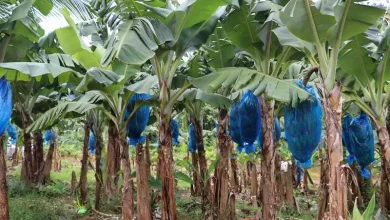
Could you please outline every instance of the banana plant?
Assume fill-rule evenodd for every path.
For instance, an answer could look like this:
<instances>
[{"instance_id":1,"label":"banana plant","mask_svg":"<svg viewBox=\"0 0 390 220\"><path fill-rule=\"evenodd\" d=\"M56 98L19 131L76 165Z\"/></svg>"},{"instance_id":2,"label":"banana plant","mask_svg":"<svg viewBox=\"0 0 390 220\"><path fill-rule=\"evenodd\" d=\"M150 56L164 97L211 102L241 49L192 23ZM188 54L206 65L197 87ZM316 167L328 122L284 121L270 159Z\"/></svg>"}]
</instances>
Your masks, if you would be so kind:
<instances>
[{"instance_id":1,"label":"banana plant","mask_svg":"<svg viewBox=\"0 0 390 220\"><path fill-rule=\"evenodd\" d=\"M383 193L381 193L381 208L383 213L389 212L390 208L389 204L390 198L389 187L390 175L389 171L390 163L389 134L387 130L386 121L388 113L388 104L390 96L390 87L388 82L389 78L387 67L387 61L389 54L389 45L387 41L390 29L386 29L383 34L377 42L376 49L373 53L369 54L368 45L373 43L363 34L356 35L341 49L339 63L340 69L338 70L341 77L347 75L352 77L347 82L343 94L347 102L352 102L362 110L368 114L375 125L375 128L379 138L380 153L382 161L381 170L381 189ZM358 66L362 68L354 68Z\"/></svg>"},{"instance_id":2,"label":"banana plant","mask_svg":"<svg viewBox=\"0 0 390 220\"><path fill-rule=\"evenodd\" d=\"M310 44L304 44L296 38L288 39L291 34L287 29L278 29L283 26L278 15L282 7L270 1L257 2L252 5L240 0L239 5L232 6L228 14L222 19L220 32L216 33L219 39L208 47L212 48L208 61L215 71L203 77L191 79L190 83L206 92L218 92L232 99L236 99L245 91L249 89L257 96L261 96L263 112L262 116L264 121L263 126L263 137L269 141L263 141L263 154L265 182L261 185L265 187L261 198L264 205L262 211L266 219L276 219L276 210L274 206L276 197L275 178L266 170L271 170L275 165L271 163L275 150L272 140L272 129L274 99L275 100L294 106L298 103L309 98L309 94L294 84L283 79L289 66L303 57L303 51L314 51ZM299 45L299 48L294 48L290 45L282 45L276 35L277 30L293 45ZM246 62L237 62L238 58L244 58ZM226 57L234 53L234 58Z\"/></svg>"},{"instance_id":3,"label":"banana plant","mask_svg":"<svg viewBox=\"0 0 390 220\"><path fill-rule=\"evenodd\" d=\"M334 0L328 1L318 1L314 4L308 0L290 0L285 6L280 14L281 20L285 26L292 34L292 38L297 38L304 43L309 43L315 45L316 56L305 52L306 56L310 59L310 63L316 67L307 73L312 73L314 69L318 74L319 81L318 88L321 96L325 114L326 129L327 135L327 146L330 166L329 179L334 184L330 184L329 193L329 197L325 196L320 196L318 219L322 219L325 211L329 209L330 218L346 218L346 212L342 197L343 193L338 190L343 189L340 181L341 177L340 165L343 161L341 134L341 128L340 130L342 105L341 94L341 84L340 80L336 80L337 67L340 63L339 59L340 55L340 48L344 42L366 31L370 26L374 24L384 11L380 9L360 4L357 4L355 0L338 1ZM322 195L327 195L328 191L324 187ZM282 44L289 45L286 41ZM325 204L332 204L330 207ZM281 35L277 37L281 40Z\"/></svg>"},{"instance_id":4,"label":"banana plant","mask_svg":"<svg viewBox=\"0 0 390 220\"><path fill-rule=\"evenodd\" d=\"M160 106L159 145L159 162L161 168L162 186L162 219L177 219L176 204L174 193L173 161L172 148L172 138L169 124L171 119L172 109L178 98L185 90L191 86L188 80L184 80L175 92L171 91L178 67L181 63L182 57L189 51L197 49L204 44L215 29L218 19L224 14L226 6L231 1L224 1L220 0L211 2L203 0L187 2L177 7L173 6L169 0L164 7L153 6L142 2L142 6L147 8L149 12L144 14L139 8L138 2L131 6L135 8L138 17L120 22L108 41L106 53L102 63L104 65L111 63L114 58L118 59L122 62L129 64L143 64L150 61L155 73L160 91L159 98ZM154 18L141 17L147 15Z\"/></svg>"}]
</instances>

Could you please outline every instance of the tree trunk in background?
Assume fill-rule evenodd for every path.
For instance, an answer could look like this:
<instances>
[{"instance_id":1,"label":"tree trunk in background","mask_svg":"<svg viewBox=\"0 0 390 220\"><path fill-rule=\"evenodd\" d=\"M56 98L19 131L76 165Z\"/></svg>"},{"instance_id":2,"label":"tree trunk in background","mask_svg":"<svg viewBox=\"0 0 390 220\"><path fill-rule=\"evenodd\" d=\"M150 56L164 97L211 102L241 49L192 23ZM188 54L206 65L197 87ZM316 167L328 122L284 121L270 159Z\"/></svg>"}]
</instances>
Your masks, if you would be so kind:
<instances>
[{"instance_id":1,"label":"tree trunk in background","mask_svg":"<svg viewBox=\"0 0 390 220\"><path fill-rule=\"evenodd\" d=\"M81 170L79 183L81 200L81 204L85 205L87 201L87 193L88 189L87 188L87 182L88 162L88 145L90 134L90 127L88 119L86 117L84 124L84 135L83 150L81 164Z\"/></svg>"},{"instance_id":2,"label":"tree trunk in background","mask_svg":"<svg viewBox=\"0 0 390 220\"><path fill-rule=\"evenodd\" d=\"M204 180L207 175L208 170L206 154L204 146L203 133L203 125L202 121L195 118L191 118L191 121L194 127L194 131L196 139L196 147L197 145L199 168L200 174L199 178L201 186L202 204L202 213L206 214L206 205L211 205L212 203L212 194L210 178L207 178L207 180L205 183Z\"/></svg>"},{"instance_id":3,"label":"tree trunk in background","mask_svg":"<svg viewBox=\"0 0 390 220\"><path fill-rule=\"evenodd\" d=\"M125 220L132 220L134 215L134 205L133 180L131 174L131 170L129 158L129 146L126 140L126 136L125 135L121 135L120 143L121 155L121 160L123 175L123 182L122 195L123 193L122 202L122 219Z\"/></svg>"},{"instance_id":4,"label":"tree trunk in background","mask_svg":"<svg viewBox=\"0 0 390 220\"><path fill-rule=\"evenodd\" d=\"M146 149L143 149L142 144L139 142L136 147L136 168L137 190L137 219L148 220L152 220L150 203L150 199L148 181L148 176L146 154Z\"/></svg>"},{"instance_id":5,"label":"tree trunk in background","mask_svg":"<svg viewBox=\"0 0 390 220\"><path fill-rule=\"evenodd\" d=\"M105 192L107 196L110 196L116 192L118 180L118 173L120 169L120 148L118 143L119 137L119 136L118 132L114 123L110 121L109 123L108 132L108 138L106 168L106 181Z\"/></svg>"},{"instance_id":6,"label":"tree trunk in background","mask_svg":"<svg viewBox=\"0 0 390 220\"><path fill-rule=\"evenodd\" d=\"M196 151L192 153L191 152L192 160L192 164L194 168L193 172L192 173L194 184L191 185L191 194L196 197L201 195L201 182L199 174L200 173L199 168L198 155Z\"/></svg>"},{"instance_id":7,"label":"tree trunk in background","mask_svg":"<svg viewBox=\"0 0 390 220\"><path fill-rule=\"evenodd\" d=\"M385 123L381 124L379 122L375 121L376 129L378 136L381 154L382 163L381 164L380 187L380 205L382 213L386 214L390 214L390 194L389 189L390 185L390 149L389 134L387 130L386 125Z\"/></svg>"},{"instance_id":8,"label":"tree trunk in background","mask_svg":"<svg viewBox=\"0 0 390 220\"><path fill-rule=\"evenodd\" d=\"M162 113L160 114L159 135L159 147L158 156L160 165L159 170L162 181L162 197L161 220L176 220L177 218L176 204L175 189L175 182L173 162L172 135L170 127L170 115L165 115ZM166 109L162 101L161 109Z\"/></svg>"},{"instance_id":9,"label":"tree trunk in background","mask_svg":"<svg viewBox=\"0 0 390 220\"><path fill-rule=\"evenodd\" d=\"M251 168L250 172L251 176L251 197L257 198L257 192L258 187L257 178L257 170L256 163L251 163ZM252 203L256 203L256 204L252 204L254 207L255 205L257 206L257 199Z\"/></svg>"},{"instance_id":10,"label":"tree trunk in background","mask_svg":"<svg viewBox=\"0 0 390 220\"><path fill-rule=\"evenodd\" d=\"M146 168L147 175L149 179L149 176L151 176L151 166L150 149L150 144L149 139L150 141L150 134L147 138L146 136L145 152L146 164L147 167Z\"/></svg>"},{"instance_id":11,"label":"tree trunk in background","mask_svg":"<svg viewBox=\"0 0 390 220\"><path fill-rule=\"evenodd\" d=\"M15 150L13 154L12 163L12 167L17 166L18 164L19 157L18 154L18 148L19 148L17 143L16 142L15 149Z\"/></svg>"},{"instance_id":12,"label":"tree trunk in background","mask_svg":"<svg viewBox=\"0 0 390 220\"><path fill-rule=\"evenodd\" d=\"M77 183L77 179L75 171L72 171L71 185L71 189L72 195L75 195L76 191Z\"/></svg>"},{"instance_id":13,"label":"tree trunk in background","mask_svg":"<svg viewBox=\"0 0 390 220\"><path fill-rule=\"evenodd\" d=\"M232 219L229 200L230 196L228 184L229 182L229 171L230 151L229 146L230 138L225 132L229 119L226 109L221 109L220 111L218 125L219 126L217 140L217 147L219 150L221 158L215 170L214 177L215 177L214 192L214 214L216 214L218 219Z\"/></svg>"},{"instance_id":14,"label":"tree trunk in background","mask_svg":"<svg viewBox=\"0 0 390 220\"><path fill-rule=\"evenodd\" d=\"M29 125L29 121L28 117L25 113L21 113L23 126L24 146L24 157L22 163L21 177L21 181L28 185L32 183L33 181L33 166L32 153L31 151L32 147L31 142L31 138L30 134L26 132L27 128Z\"/></svg>"},{"instance_id":15,"label":"tree trunk in background","mask_svg":"<svg viewBox=\"0 0 390 220\"><path fill-rule=\"evenodd\" d=\"M288 163L287 168L287 172L283 171L281 172L282 184L284 187L284 201L287 207L291 209L293 209L295 208L294 203L295 205L295 201L293 189L292 167L293 166L289 163Z\"/></svg>"},{"instance_id":16,"label":"tree trunk in background","mask_svg":"<svg viewBox=\"0 0 390 220\"><path fill-rule=\"evenodd\" d=\"M50 177L50 174L52 166L53 154L55 146L54 140L53 140L51 141L50 142L50 146L46 156L46 161L45 159L43 170L40 174L38 182L42 185L45 185Z\"/></svg>"},{"instance_id":17,"label":"tree trunk in background","mask_svg":"<svg viewBox=\"0 0 390 220\"><path fill-rule=\"evenodd\" d=\"M43 139L41 131L34 133L34 154L33 152L34 160L34 176L35 182L37 182L40 174L42 172L44 164L44 160L43 143Z\"/></svg>"},{"instance_id":18,"label":"tree trunk in background","mask_svg":"<svg viewBox=\"0 0 390 220\"><path fill-rule=\"evenodd\" d=\"M276 191L277 194L276 199L276 203L278 208L281 208L279 207L283 206L284 198L284 188L285 186L283 182L282 176L281 163L279 155L276 155L275 160L275 168L276 176L275 178L277 190Z\"/></svg>"},{"instance_id":19,"label":"tree trunk in background","mask_svg":"<svg viewBox=\"0 0 390 220\"><path fill-rule=\"evenodd\" d=\"M329 195L329 185L328 187L329 179L329 162L327 156L323 151L323 149L320 145L318 149L319 151L320 172L320 186L318 192L319 196L318 211L316 219L318 220L322 220L324 218L326 210L328 209Z\"/></svg>"},{"instance_id":20,"label":"tree trunk in background","mask_svg":"<svg viewBox=\"0 0 390 220\"><path fill-rule=\"evenodd\" d=\"M342 176L343 154L342 142L341 125L342 104L341 95L341 81L338 81L334 88L326 95L323 84L317 86L317 87L322 98L322 103L324 111L326 130L326 140L327 152L329 163L330 174L328 183L329 189L329 218L334 219L347 219L346 200L346 193L342 184Z\"/></svg>"},{"instance_id":21,"label":"tree trunk in background","mask_svg":"<svg viewBox=\"0 0 390 220\"><path fill-rule=\"evenodd\" d=\"M352 213L354 206L355 200L357 197L357 203L359 207L363 207L363 202L360 189L361 189L362 184L359 183L362 179L358 172L358 166L356 162L351 165L350 166L350 173L347 174L347 188L351 190L347 190L347 202L348 210Z\"/></svg>"},{"instance_id":22,"label":"tree trunk in background","mask_svg":"<svg viewBox=\"0 0 390 220\"><path fill-rule=\"evenodd\" d=\"M231 170L230 168L231 174L230 182L231 192L236 193L240 192L239 191L239 184L240 186L238 175L238 165L237 158L231 157L230 161L231 165ZM230 144L230 154L232 155L236 155L235 149L234 146L234 142L235 141L231 140L229 146Z\"/></svg>"},{"instance_id":23,"label":"tree trunk in background","mask_svg":"<svg viewBox=\"0 0 390 220\"><path fill-rule=\"evenodd\" d=\"M262 150L261 171L261 183L262 189L261 195L262 213L263 219L272 220L276 219L276 168L275 164L276 150L275 145L273 141L273 128L274 122L273 118L274 106L274 101L267 102L263 97L259 99L261 106L261 110L263 138Z\"/></svg>"},{"instance_id":24,"label":"tree trunk in background","mask_svg":"<svg viewBox=\"0 0 390 220\"><path fill-rule=\"evenodd\" d=\"M3 136L0 136L0 219L5 220L9 220L9 215L8 196L8 188L7 184L6 173L7 169L6 164L3 140Z\"/></svg>"},{"instance_id":25,"label":"tree trunk in background","mask_svg":"<svg viewBox=\"0 0 390 220\"><path fill-rule=\"evenodd\" d=\"M305 193L309 193L308 178L306 171L304 171L303 174L303 189Z\"/></svg>"},{"instance_id":26,"label":"tree trunk in background","mask_svg":"<svg viewBox=\"0 0 390 220\"><path fill-rule=\"evenodd\" d=\"M54 140L55 144L54 155L54 170L55 172L59 172L61 169L61 165L60 167L61 162L60 157L58 143L58 139L56 138ZM55 131L55 138L56 136L57 138L57 133Z\"/></svg>"},{"instance_id":27,"label":"tree trunk in background","mask_svg":"<svg viewBox=\"0 0 390 220\"><path fill-rule=\"evenodd\" d=\"M95 190L95 209L98 210L99 210L100 206L100 202L101 192L103 184L103 175L101 167L101 160L103 145L103 139L102 135L99 131L95 131L95 142L96 140L95 147L95 170L96 168L95 177L95 183L96 181Z\"/></svg>"}]
</instances>

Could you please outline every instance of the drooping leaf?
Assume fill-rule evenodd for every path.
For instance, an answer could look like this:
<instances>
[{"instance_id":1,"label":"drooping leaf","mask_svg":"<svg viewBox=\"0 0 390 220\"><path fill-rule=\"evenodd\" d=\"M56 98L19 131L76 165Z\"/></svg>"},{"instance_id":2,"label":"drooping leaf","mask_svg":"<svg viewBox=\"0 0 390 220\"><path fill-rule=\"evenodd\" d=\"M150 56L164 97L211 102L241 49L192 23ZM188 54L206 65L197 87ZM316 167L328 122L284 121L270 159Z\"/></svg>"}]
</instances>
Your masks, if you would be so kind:
<instances>
[{"instance_id":1,"label":"drooping leaf","mask_svg":"<svg viewBox=\"0 0 390 220\"><path fill-rule=\"evenodd\" d=\"M57 78L58 76L59 83L63 83L68 82L71 75L76 75L74 76L79 77L83 76L81 75L77 72L71 69L60 66L54 64L44 63L22 62L11 62L9 63L1 63L0 66L1 68L11 70L16 70L21 72L31 77L39 77L43 75L49 74L52 78Z\"/></svg>"},{"instance_id":2,"label":"drooping leaf","mask_svg":"<svg viewBox=\"0 0 390 220\"><path fill-rule=\"evenodd\" d=\"M131 85L127 87L126 88L126 89L135 93L149 93L151 88L158 84L157 76L148 75L147 77L142 80Z\"/></svg>"},{"instance_id":3,"label":"drooping leaf","mask_svg":"<svg viewBox=\"0 0 390 220\"><path fill-rule=\"evenodd\" d=\"M228 108L231 106L232 102L231 100L221 95L202 92L200 89L191 88L193 89L187 89L178 99L178 101L182 101L185 99L189 101L190 102L194 102L195 100L199 100L203 102L207 103L214 107L219 108Z\"/></svg>"},{"instance_id":4,"label":"drooping leaf","mask_svg":"<svg viewBox=\"0 0 390 220\"><path fill-rule=\"evenodd\" d=\"M248 89L254 92L257 97L264 92L269 97L282 102L290 104L294 106L298 103L307 99L311 95L293 83L270 76L251 69L230 67L231 68L222 68L217 70L217 71L200 78L192 79L189 81L196 87L207 92L213 92L223 88L231 88L236 92L232 94L232 98L237 97L239 93L242 93Z\"/></svg>"},{"instance_id":5,"label":"drooping leaf","mask_svg":"<svg viewBox=\"0 0 390 220\"><path fill-rule=\"evenodd\" d=\"M84 114L88 111L95 108L97 108L100 106L86 102L63 102L65 103L60 103L55 107L44 113L27 128L27 132L31 132L44 129L51 126L54 122L67 113L74 112L80 114Z\"/></svg>"}]
</instances>

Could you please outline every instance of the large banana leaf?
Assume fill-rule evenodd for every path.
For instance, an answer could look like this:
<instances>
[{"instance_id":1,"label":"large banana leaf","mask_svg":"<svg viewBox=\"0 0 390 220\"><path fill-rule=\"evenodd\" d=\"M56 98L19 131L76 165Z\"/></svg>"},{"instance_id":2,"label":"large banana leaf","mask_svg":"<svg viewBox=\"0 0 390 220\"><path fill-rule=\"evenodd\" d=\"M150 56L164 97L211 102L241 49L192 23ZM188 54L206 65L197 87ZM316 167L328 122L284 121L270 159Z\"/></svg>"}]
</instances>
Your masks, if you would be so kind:
<instances>
[{"instance_id":1,"label":"large banana leaf","mask_svg":"<svg viewBox=\"0 0 390 220\"><path fill-rule=\"evenodd\" d=\"M216 27L219 18L222 16L226 9L226 6L218 8L218 10L204 21L196 24L182 31L176 45L177 49L176 48L176 53L180 55L184 54L188 50L197 49L201 47L205 43L206 43L209 37L214 31Z\"/></svg>"},{"instance_id":2,"label":"large banana leaf","mask_svg":"<svg viewBox=\"0 0 390 220\"><path fill-rule=\"evenodd\" d=\"M37 79L37 81L44 75L48 75L51 83L53 84L54 78L58 78L59 84L67 83L72 75L73 76L78 77L82 77L82 75L74 70L57 65L53 64L45 63L23 62L11 62L9 63L1 63L0 66L3 70L0 74L1 75L7 74L7 79L11 80L15 80L19 77L22 77L18 79L26 79L28 82L29 77L33 77ZM16 71L19 71L26 76L17 76L21 74ZM12 70L10 71L3 71L6 70Z\"/></svg>"},{"instance_id":3,"label":"large banana leaf","mask_svg":"<svg viewBox=\"0 0 390 220\"><path fill-rule=\"evenodd\" d=\"M178 101L189 100L187 101L192 102L196 100L199 100L205 103L207 103L216 108L228 108L231 106L232 102L231 100L223 96L218 94L206 93L202 91L199 89L192 88L185 91L178 99Z\"/></svg>"},{"instance_id":4,"label":"large banana leaf","mask_svg":"<svg viewBox=\"0 0 390 220\"><path fill-rule=\"evenodd\" d=\"M83 102L77 101L79 102L66 102L60 103L55 107L51 109L44 113L27 128L27 132L33 132L38 130L42 130L49 127L54 124L57 120L65 115L65 114L74 112L81 115L86 113L87 111L98 108L102 108L104 110L101 106L89 103L90 102Z\"/></svg>"},{"instance_id":5,"label":"large banana leaf","mask_svg":"<svg viewBox=\"0 0 390 220\"><path fill-rule=\"evenodd\" d=\"M361 82L363 86L367 86L373 78L373 74L377 67L377 63L374 62L373 59L368 56L368 50L363 47L371 42L363 35L365 34L361 34L351 38L351 41L343 48L341 52L346 51L340 58L338 63L341 69L345 72L349 74L353 75Z\"/></svg>"},{"instance_id":6,"label":"large banana leaf","mask_svg":"<svg viewBox=\"0 0 390 220\"><path fill-rule=\"evenodd\" d=\"M159 20L155 20L152 22L144 18L138 18L136 19L127 21L119 25L117 33L112 35L108 43L107 51L102 61L102 65L108 65L114 57L116 57L123 62L129 64L142 64L154 56L158 46L165 43L173 40L173 36L169 29Z\"/></svg>"},{"instance_id":7,"label":"large banana leaf","mask_svg":"<svg viewBox=\"0 0 390 220\"><path fill-rule=\"evenodd\" d=\"M291 82L289 82L258 72L258 71L246 68L240 68L231 67L219 69L215 72L200 78L191 79L190 82L196 87L206 92L213 92L225 88L232 88L233 93L231 96L233 99L248 89L254 92L255 95L258 96L264 93L271 98L295 106L296 104L309 98L311 96L307 92Z\"/></svg>"},{"instance_id":8,"label":"large banana leaf","mask_svg":"<svg viewBox=\"0 0 390 220\"><path fill-rule=\"evenodd\" d=\"M222 25L223 28L226 33L228 38L232 43L234 45L240 49L247 52L253 56L256 60L260 60L260 52L258 49L261 45L261 41L258 36L257 23L255 20L255 15L251 14L247 5L243 5L238 9L234 10L233 12L229 14L227 18Z\"/></svg>"},{"instance_id":9,"label":"large banana leaf","mask_svg":"<svg viewBox=\"0 0 390 220\"><path fill-rule=\"evenodd\" d=\"M353 0L349 7L344 26L341 40L344 41L349 39L354 36L358 34L363 33L371 26L376 23L380 16L382 16L385 12L385 10L378 8L365 5L361 4L357 4L354 2L358 2L361 0ZM334 8L334 15L338 23L328 32L328 36L329 42L333 45L335 44L336 38L340 28L341 24L341 19L343 15L342 14L346 5L337 1L337 5Z\"/></svg>"},{"instance_id":10,"label":"large banana leaf","mask_svg":"<svg viewBox=\"0 0 390 220\"><path fill-rule=\"evenodd\" d=\"M209 37L209 39L207 43L204 47L208 53L207 57L207 61L210 66L216 69L226 67L230 67L233 65L232 61L235 56L235 48L230 42L227 38L226 34L222 27L223 26L218 25L213 34Z\"/></svg>"},{"instance_id":11,"label":"large banana leaf","mask_svg":"<svg viewBox=\"0 0 390 220\"><path fill-rule=\"evenodd\" d=\"M312 29L310 23L309 14L307 13L305 3L308 0L290 0L283 10L280 14L280 18L283 22L293 34L301 39L311 43L315 43L315 38L312 33ZM334 16L322 14L320 12L315 6L311 6L310 8L315 24L315 28L318 35L319 40L322 42L326 41L327 37L327 33L330 28L336 24L336 20Z\"/></svg>"},{"instance_id":12,"label":"large banana leaf","mask_svg":"<svg viewBox=\"0 0 390 220\"><path fill-rule=\"evenodd\" d=\"M76 25L71 18L69 11L64 9L63 14L67 21L69 26L64 28L60 28L55 31L57 39L64 52L69 55L70 55L80 63L85 69L89 69L93 67L101 68L100 62L101 58L100 51L101 53L99 46L95 51L91 51L89 47L83 41L78 34Z\"/></svg>"}]
</instances>

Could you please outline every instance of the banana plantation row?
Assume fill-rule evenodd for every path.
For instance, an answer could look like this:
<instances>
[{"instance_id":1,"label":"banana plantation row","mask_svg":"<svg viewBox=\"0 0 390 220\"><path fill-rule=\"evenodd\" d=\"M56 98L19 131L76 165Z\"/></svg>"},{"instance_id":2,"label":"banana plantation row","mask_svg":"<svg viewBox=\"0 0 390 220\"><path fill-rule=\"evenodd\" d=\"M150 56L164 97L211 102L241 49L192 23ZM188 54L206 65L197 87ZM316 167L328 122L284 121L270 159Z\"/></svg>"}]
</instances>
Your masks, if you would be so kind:
<instances>
[{"instance_id":1,"label":"banana plantation row","mask_svg":"<svg viewBox=\"0 0 390 220\"><path fill-rule=\"evenodd\" d=\"M188 151L192 154L193 195L201 197L204 219L235 219L235 201L243 182L251 186L251 203L262 208L255 218L276 219L283 191L290 206L294 206L291 173L283 176L278 146L280 136L287 142L296 166L306 174L313 152L319 152L321 170L317 219L349 219L348 205L360 197L358 179L370 177L370 164L374 162L374 129L376 133L380 159L380 215L390 215L390 143L386 123L390 93L389 32L385 18L385 10L361 4L353 0L326 0L312 2L307 0L273 1L228 0L147 1L103 0L76 1L24 0L0 3L0 76L1 120L0 131L4 145L8 134L13 139L14 123L23 131L23 155L21 179L28 186L48 184L53 158L57 146L55 134L51 130L64 118L82 118L84 123L84 139L79 188L81 204L87 203L88 146L93 146L95 155L95 210L99 210L102 195L109 197L122 188L122 219L153 219L148 178L155 173L151 169L149 139L143 136L147 125L158 124L158 158L156 164L156 177L161 179L161 219L178 219L176 203L173 146L178 144L179 123L173 118L182 111L186 112L189 123ZM216 139L217 159L211 163L207 158L203 138L203 111L206 104L219 110ZM5 153L2 147L0 153L0 219L9 219ZM254 158L242 172L246 170L249 181L239 175L235 156L241 156L245 153ZM66 21L67 25L48 32L40 27L42 20ZM102 152L104 147L103 132L108 125L107 153L103 167ZM129 158L129 145L136 146L136 165L132 167ZM46 131L50 146L44 160L42 132ZM347 148L349 167L344 161L343 146ZM136 170L136 189L131 175ZM292 164L281 163L291 172ZM283 126L279 126L279 118L283 118Z\"/></svg>"}]
</instances>

